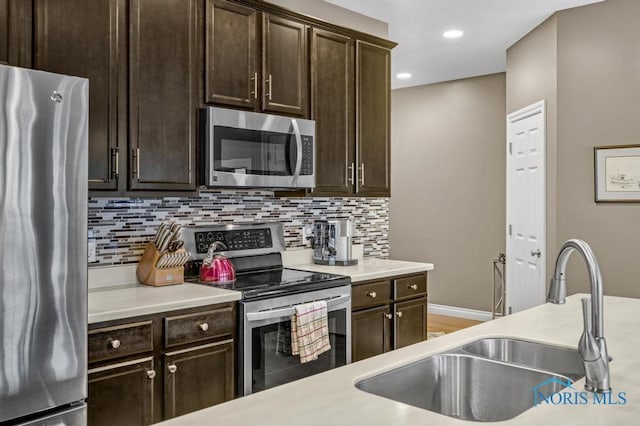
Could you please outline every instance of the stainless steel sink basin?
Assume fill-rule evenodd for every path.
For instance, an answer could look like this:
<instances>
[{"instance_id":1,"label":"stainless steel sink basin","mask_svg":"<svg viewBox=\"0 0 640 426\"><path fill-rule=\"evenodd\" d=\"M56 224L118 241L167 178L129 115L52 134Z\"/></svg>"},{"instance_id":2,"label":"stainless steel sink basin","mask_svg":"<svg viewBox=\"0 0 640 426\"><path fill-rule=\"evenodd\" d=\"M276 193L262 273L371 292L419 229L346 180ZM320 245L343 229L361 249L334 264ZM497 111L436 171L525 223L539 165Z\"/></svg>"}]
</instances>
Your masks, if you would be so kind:
<instances>
[{"instance_id":1,"label":"stainless steel sink basin","mask_svg":"<svg viewBox=\"0 0 640 426\"><path fill-rule=\"evenodd\" d=\"M358 382L355 387L363 391L455 418L476 421L501 421L510 419L535 405L533 388L542 384L537 391L547 394L561 390L569 379L555 374L464 354L439 354Z\"/></svg>"},{"instance_id":2,"label":"stainless steel sink basin","mask_svg":"<svg viewBox=\"0 0 640 426\"><path fill-rule=\"evenodd\" d=\"M548 345L525 340L506 338L486 338L469 343L461 348L463 353L467 353L495 360L527 366L559 374L570 378L575 381L585 376L584 365L577 350Z\"/></svg>"}]
</instances>

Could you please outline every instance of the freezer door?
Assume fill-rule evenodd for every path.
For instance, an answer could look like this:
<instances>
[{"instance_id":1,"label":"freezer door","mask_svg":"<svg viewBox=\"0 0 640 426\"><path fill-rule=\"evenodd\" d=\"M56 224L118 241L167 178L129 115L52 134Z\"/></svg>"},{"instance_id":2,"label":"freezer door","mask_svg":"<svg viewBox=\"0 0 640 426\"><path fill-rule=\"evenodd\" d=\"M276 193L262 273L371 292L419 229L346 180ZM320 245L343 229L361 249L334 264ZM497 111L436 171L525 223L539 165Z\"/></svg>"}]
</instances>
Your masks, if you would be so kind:
<instances>
[{"instance_id":1,"label":"freezer door","mask_svg":"<svg viewBox=\"0 0 640 426\"><path fill-rule=\"evenodd\" d=\"M85 404L54 414L50 414L24 423L20 423L16 426L87 426L87 408Z\"/></svg>"},{"instance_id":2,"label":"freezer door","mask_svg":"<svg viewBox=\"0 0 640 426\"><path fill-rule=\"evenodd\" d=\"M87 238L87 136L88 80L11 67L0 66L0 422L85 399L87 387Z\"/></svg>"}]
</instances>

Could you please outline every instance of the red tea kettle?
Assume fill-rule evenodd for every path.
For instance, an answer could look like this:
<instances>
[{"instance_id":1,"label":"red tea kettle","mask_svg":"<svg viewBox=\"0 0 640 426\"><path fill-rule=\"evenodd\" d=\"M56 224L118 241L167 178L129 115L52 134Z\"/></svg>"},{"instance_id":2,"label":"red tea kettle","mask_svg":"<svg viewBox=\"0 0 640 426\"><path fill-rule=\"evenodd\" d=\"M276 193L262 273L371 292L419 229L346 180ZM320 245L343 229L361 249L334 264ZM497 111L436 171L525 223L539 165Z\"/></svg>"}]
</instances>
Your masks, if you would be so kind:
<instances>
[{"instance_id":1,"label":"red tea kettle","mask_svg":"<svg viewBox=\"0 0 640 426\"><path fill-rule=\"evenodd\" d=\"M225 250L227 247L220 240L212 243L209 247L207 255L203 261L200 271L200 280L204 282L210 282L225 283L235 281L235 269L231 261L226 256L219 254L214 254L215 250L219 247Z\"/></svg>"}]
</instances>

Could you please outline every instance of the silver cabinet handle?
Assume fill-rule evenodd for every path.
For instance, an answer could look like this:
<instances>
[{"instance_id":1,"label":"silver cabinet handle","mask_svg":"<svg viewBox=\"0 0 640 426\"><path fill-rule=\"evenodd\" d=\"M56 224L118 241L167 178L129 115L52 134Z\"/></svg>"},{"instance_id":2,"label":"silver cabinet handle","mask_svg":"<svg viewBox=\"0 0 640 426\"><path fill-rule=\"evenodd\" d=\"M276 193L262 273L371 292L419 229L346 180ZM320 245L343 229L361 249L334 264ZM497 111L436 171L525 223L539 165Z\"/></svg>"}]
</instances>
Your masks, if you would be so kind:
<instances>
[{"instance_id":1,"label":"silver cabinet handle","mask_svg":"<svg viewBox=\"0 0 640 426\"><path fill-rule=\"evenodd\" d=\"M412 290L417 291L418 287L416 284L411 284L413 285L408 285L408 288Z\"/></svg>"},{"instance_id":2,"label":"silver cabinet handle","mask_svg":"<svg viewBox=\"0 0 640 426\"><path fill-rule=\"evenodd\" d=\"M396 315L398 318L402 318L403 314L402 311L398 311L397 313L396 311Z\"/></svg>"},{"instance_id":3,"label":"silver cabinet handle","mask_svg":"<svg viewBox=\"0 0 640 426\"><path fill-rule=\"evenodd\" d=\"M112 163L111 178L114 179L118 179L119 175L119 149L117 148L112 148Z\"/></svg>"},{"instance_id":4,"label":"silver cabinet handle","mask_svg":"<svg viewBox=\"0 0 640 426\"><path fill-rule=\"evenodd\" d=\"M273 75L269 74L269 78L267 79L265 83L266 83L268 88L268 93L267 91L266 96L270 102L272 99L272 76Z\"/></svg>"},{"instance_id":5,"label":"silver cabinet handle","mask_svg":"<svg viewBox=\"0 0 640 426\"><path fill-rule=\"evenodd\" d=\"M394 316L390 313L385 313L384 315L387 319L391 320L393 317Z\"/></svg>"},{"instance_id":6,"label":"silver cabinet handle","mask_svg":"<svg viewBox=\"0 0 640 426\"><path fill-rule=\"evenodd\" d=\"M348 184L353 185L355 180L355 176L354 163L352 162L347 168L347 180Z\"/></svg>"},{"instance_id":7,"label":"silver cabinet handle","mask_svg":"<svg viewBox=\"0 0 640 426\"><path fill-rule=\"evenodd\" d=\"M537 256L539 259L541 256L541 250L539 249L535 250L531 250L531 256Z\"/></svg>"},{"instance_id":8,"label":"silver cabinet handle","mask_svg":"<svg viewBox=\"0 0 640 426\"><path fill-rule=\"evenodd\" d=\"M176 373L177 369L177 366L174 364L172 364L168 366L168 371L172 374Z\"/></svg>"},{"instance_id":9,"label":"silver cabinet handle","mask_svg":"<svg viewBox=\"0 0 640 426\"><path fill-rule=\"evenodd\" d=\"M365 163L362 163L361 166L361 180L360 185L363 186L365 185Z\"/></svg>"},{"instance_id":10,"label":"silver cabinet handle","mask_svg":"<svg viewBox=\"0 0 640 426\"><path fill-rule=\"evenodd\" d=\"M156 374L156 371L154 370L147 370L146 373L148 378L151 379L155 378Z\"/></svg>"},{"instance_id":11,"label":"silver cabinet handle","mask_svg":"<svg viewBox=\"0 0 640 426\"><path fill-rule=\"evenodd\" d=\"M375 298L376 298L377 294L375 291L371 291L373 292L369 292L366 294L368 297Z\"/></svg>"},{"instance_id":12,"label":"silver cabinet handle","mask_svg":"<svg viewBox=\"0 0 640 426\"><path fill-rule=\"evenodd\" d=\"M134 166L135 166L132 172L133 176L139 180L140 174L140 148L134 148L132 154L134 162Z\"/></svg>"},{"instance_id":13,"label":"silver cabinet handle","mask_svg":"<svg viewBox=\"0 0 640 426\"><path fill-rule=\"evenodd\" d=\"M206 332L209 328L208 322L207 324L206 322L201 324L200 323L199 327L201 330Z\"/></svg>"},{"instance_id":14,"label":"silver cabinet handle","mask_svg":"<svg viewBox=\"0 0 640 426\"><path fill-rule=\"evenodd\" d=\"M118 349L121 345L121 344L120 340L116 339L112 339L110 343L112 348L114 349Z\"/></svg>"},{"instance_id":15,"label":"silver cabinet handle","mask_svg":"<svg viewBox=\"0 0 640 426\"><path fill-rule=\"evenodd\" d=\"M250 78L250 80L253 84L253 91L249 94L254 96L254 100L258 98L258 73L256 72L254 72L254 74L252 78Z\"/></svg>"}]
</instances>

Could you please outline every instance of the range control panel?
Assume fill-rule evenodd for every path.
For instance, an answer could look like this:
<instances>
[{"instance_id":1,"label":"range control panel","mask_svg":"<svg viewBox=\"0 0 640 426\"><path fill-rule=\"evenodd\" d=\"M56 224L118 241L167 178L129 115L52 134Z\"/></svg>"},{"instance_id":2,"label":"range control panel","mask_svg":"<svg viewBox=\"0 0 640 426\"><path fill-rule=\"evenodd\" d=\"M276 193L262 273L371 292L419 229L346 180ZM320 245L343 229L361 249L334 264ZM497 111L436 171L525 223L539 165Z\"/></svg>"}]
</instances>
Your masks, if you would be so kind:
<instances>
[{"instance_id":1,"label":"range control panel","mask_svg":"<svg viewBox=\"0 0 640 426\"><path fill-rule=\"evenodd\" d=\"M260 229L230 230L208 231L194 232L197 254L206 254L211 243L218 241L223 242L228 249L224 251L248 250L269 248L273 247L271 229L267 228L258 228Z\"/></svg>"}]
</instances>

